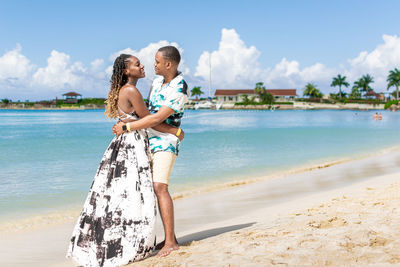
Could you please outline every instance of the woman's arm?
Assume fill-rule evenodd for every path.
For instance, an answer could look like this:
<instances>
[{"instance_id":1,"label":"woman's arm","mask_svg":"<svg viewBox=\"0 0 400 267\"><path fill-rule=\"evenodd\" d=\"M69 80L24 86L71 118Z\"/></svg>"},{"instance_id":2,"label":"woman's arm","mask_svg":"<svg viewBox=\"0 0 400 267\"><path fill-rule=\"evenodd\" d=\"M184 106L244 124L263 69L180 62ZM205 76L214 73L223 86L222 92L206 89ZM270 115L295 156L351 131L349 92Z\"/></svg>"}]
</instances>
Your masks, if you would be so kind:
<instances>
[{"instance_id":1,"label":"woman's arm","mask_svg":"<svg viewBox=\"0 0 400 267\"><path fill-rule=\"evenodd\" d=\"M158 131L172 134L176 135L180 128L178 128L171 126L164 122L167 118L175 112L174 110L163 106L156 114L151 114L147 108L140 93L137 89L138 88L130 87L126 89L126 96L135 109L136 112L141 119L137 121L128 122L131 130L137 130L147 128L152 128ZM122 128L123 123L119 123L115 125L117 134L118 134L118 128ZM181 140L181 135L183 140L183 131L179 137Z\"/></svg>"}]
</instances>

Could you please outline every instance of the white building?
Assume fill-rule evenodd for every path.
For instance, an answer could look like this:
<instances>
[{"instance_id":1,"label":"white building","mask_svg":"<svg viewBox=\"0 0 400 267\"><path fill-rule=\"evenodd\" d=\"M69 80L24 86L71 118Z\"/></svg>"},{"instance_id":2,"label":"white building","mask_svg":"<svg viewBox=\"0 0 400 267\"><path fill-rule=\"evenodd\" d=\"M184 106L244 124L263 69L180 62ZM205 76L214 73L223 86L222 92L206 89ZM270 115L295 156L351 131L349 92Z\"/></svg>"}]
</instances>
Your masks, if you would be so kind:
<instances>
[{"instance_id":1,"label":"white building","mask_svg":"<svg viewBox=\"0 0 400 267\"><path fill-rule=\"evenodd\" d=\"M217 89L214 94L216 98L218 103L230 103L243 102L244 98L244 95L247 95L250 100L254 96L258 102L258 95L254 89ZM271 93L275 97L275 101L278 102L293 101L296 96L296 89L266 89L266 92Z\"/></svg>"}]
</instances>

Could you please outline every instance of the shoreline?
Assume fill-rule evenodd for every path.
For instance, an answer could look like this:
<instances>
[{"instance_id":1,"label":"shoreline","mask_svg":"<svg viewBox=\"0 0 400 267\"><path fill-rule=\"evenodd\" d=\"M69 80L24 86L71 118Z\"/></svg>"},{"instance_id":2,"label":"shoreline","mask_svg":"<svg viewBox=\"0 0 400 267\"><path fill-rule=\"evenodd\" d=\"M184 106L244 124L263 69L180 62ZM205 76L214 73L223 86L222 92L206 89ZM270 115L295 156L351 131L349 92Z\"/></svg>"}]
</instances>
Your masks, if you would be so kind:
<instances>
[{"instance_id":1,"label":"shoreline","mask_svg":"<svg viewBox=\"0 0 400 267\"><path fill-rule=\"evenodd\" d=\"M317 164L305 165L293 167L288 170L283 171L277 171L267 175L259 175L254 178L248 179L237 179L221 183L217 183L210 185L205 186L203 185L198 186L194 191L194 189L188 190L184 190L175 193L171 196L174 200L183 199L202 194L212 192L216 192L244 185L276 179L283 179L288 176L292 175L305 173L310 172L316 170L328 168L333 166L369 158L375 157L400 150L400 145L395 145L384 149L380 149L353 157L348 157L340 159L325 162Z\"/></svg>"},{"instance_id":2,"label":"shoreline","mask_svg":"<svg viewBox=\"0 0 400 267\"><path fill-rule=\"evenodd\" d=\"M390 147L373 151L353 157L349 157L317 164L298 166L285 170L277 171L267 175L259 175L253 178L245 179L241 178L234 180L223 182L218 182L206 185L202 184L193 189L179 191L171 194L172 200L185 200L191 198L200 196L211 193L215 193L232 190L245 186L265 182L286 179L291 176L305 174L318 170L326 169L332 167L348 163L361 161L365 159L370 159L395 152L400 150L400 145L396 145ZM35 214L31 214L27 216L16 218L19 213L11 213L0 216L0 235L10 233L23 232L40 229L44 227L54 226L67 223L73 221L79 214L82 207L82 203L76 203L67 207L63 206L58 209L55 207L49 208Z\"/></svg>"},{"instance_id":3,"label":"shoreline","mask_svg":"<svg viewBox=\"0 0 400 267\"><path fill-rule=\"evenodd\" d=\"M32 107L28 108L23 108L19 107L17 108L13 108L7 107L8 108L3 107L0 107L0 110L11 110L9 111L19 110L23 111L28 110L33 110L37 111L44 110L49 110L53 111L61 110L59 111L68 110L104 110L106 109L103 107L99 108L93 107L84 108L86 107L81 108L79 107L74 107L66 108L68 107L58 108L44 108L46 107L40 108L36 108Z\"/></svg>"},{"instance_id":4,"label":"shoreline","mask_svg":"<svg viewBox=\"0 0 400 267\"><path fill-rule=\"evenodd\" d=\"M386 110L383 104L346 104L343 105L314 103L308 104L300 103L297 105L280 105L278 102L272 105L273 106L278 106L280 107L272 110L273 111L296 110L342 110L365 111L382 110ZM105 110L104 107L83 107L62 107L58 108L52 107L31 107L27 108L17 107L0 107L0 110L38 110L36 111L44 110L57 111L80 110ZM236 105L229 105L227 106L223 106L218 110L271 110L271 109L271 105ZM193 106L189 106L184 109L191 110L197 110L192 107ZM208 108L206 109L199 109L202 110L217 110L214 108Z\"/></svg>"}]
</instances>

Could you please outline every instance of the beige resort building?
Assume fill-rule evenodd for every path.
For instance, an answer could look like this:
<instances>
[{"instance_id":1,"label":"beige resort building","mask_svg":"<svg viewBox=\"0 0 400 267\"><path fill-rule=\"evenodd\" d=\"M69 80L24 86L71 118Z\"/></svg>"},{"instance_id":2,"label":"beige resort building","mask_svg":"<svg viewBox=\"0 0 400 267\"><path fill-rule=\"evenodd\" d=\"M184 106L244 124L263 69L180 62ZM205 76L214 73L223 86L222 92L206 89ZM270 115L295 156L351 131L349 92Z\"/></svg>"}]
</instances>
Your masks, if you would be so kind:
<instances>
[{"instance_id":1,"label":"beige resort building","mask_svg":"<svg viewBox=\"0 0 400 267\"><path fill-rule=\"evenodd\" d=\"M258 101L258 95L254 89L217 89L214 94L218 103L231 103L242 102L244 99L243 95L247 95L250 100L254 96ZM267 89L266 92L271 93L275 97L275 101L278 102L293 101L296 96L296 89Z\"/></svg>"}]
</instances>

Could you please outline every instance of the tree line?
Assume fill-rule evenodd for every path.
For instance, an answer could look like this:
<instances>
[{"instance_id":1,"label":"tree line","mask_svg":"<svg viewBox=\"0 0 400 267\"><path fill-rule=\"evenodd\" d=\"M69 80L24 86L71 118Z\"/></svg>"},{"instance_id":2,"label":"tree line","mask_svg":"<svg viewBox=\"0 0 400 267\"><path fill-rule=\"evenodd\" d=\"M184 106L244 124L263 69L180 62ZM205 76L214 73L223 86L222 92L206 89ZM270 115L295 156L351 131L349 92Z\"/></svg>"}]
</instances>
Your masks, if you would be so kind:
<instances>
[{"instance_id":1,"label":"tree line","mask_svg":"<svg viewBox=\"0 0 400 267\"><path fill-rule=\"evenodd\" d=\"M338 97L343 98L347 96L352 99L357 99L361 98L363 92L366 93L373 91L372 87L370 86L374 81L373 77L368 74L364 75L360 78L354 82L350 95L342 91L342 87L348 87L351 85L347 81L345 76L339 74L335 77L333 77L332 82L330 86L339 88ZM395 87L395 96L396 100L399 100L400 74L399 69L395 68L394 70L390 70L387 79L387 89L388 91L391 87ZM306 96L318 98L322 97L323 95L314 83L307 83L302 94Z\"/></svg>"},{"instance_id":2,"label":"tree line","mask_svg":"<svg viewBox=\"0 0 400 267\"><path fill-rule=\"evenodd\" d=\"M339 91L337 96L340 98L344 98L347 96L351 99L360 99L363 93L373 91L371 84L375 82L372 76L368 74L364 75L353 83L352 89L350 94L343 92L342 87L348 88L350 85L348 81L347 82L347 77L340 74L336 75L338 76L332 78L331 87L338 87ZM396 87L394 95L397 101L399 98L400 76L400 70L396 68L394 70L390 70L387 79L387 91L392 87ZM268 93L263 83L261 82L257 82L255 88L255 93L257 93L259 97L259 102L267 104L270 104L274 102L274 98L272 94ZM324 95L321 92L314 83L307 83L303 91L303 95L315 98L320 98ZM205 93L201 91L201 87L197 86L191 90L191 96L200 96ZM255 102L255 97L249 99L247 95L243 95L243 102L247 103L251 103Z\"/></svg>"}]
</instances>

